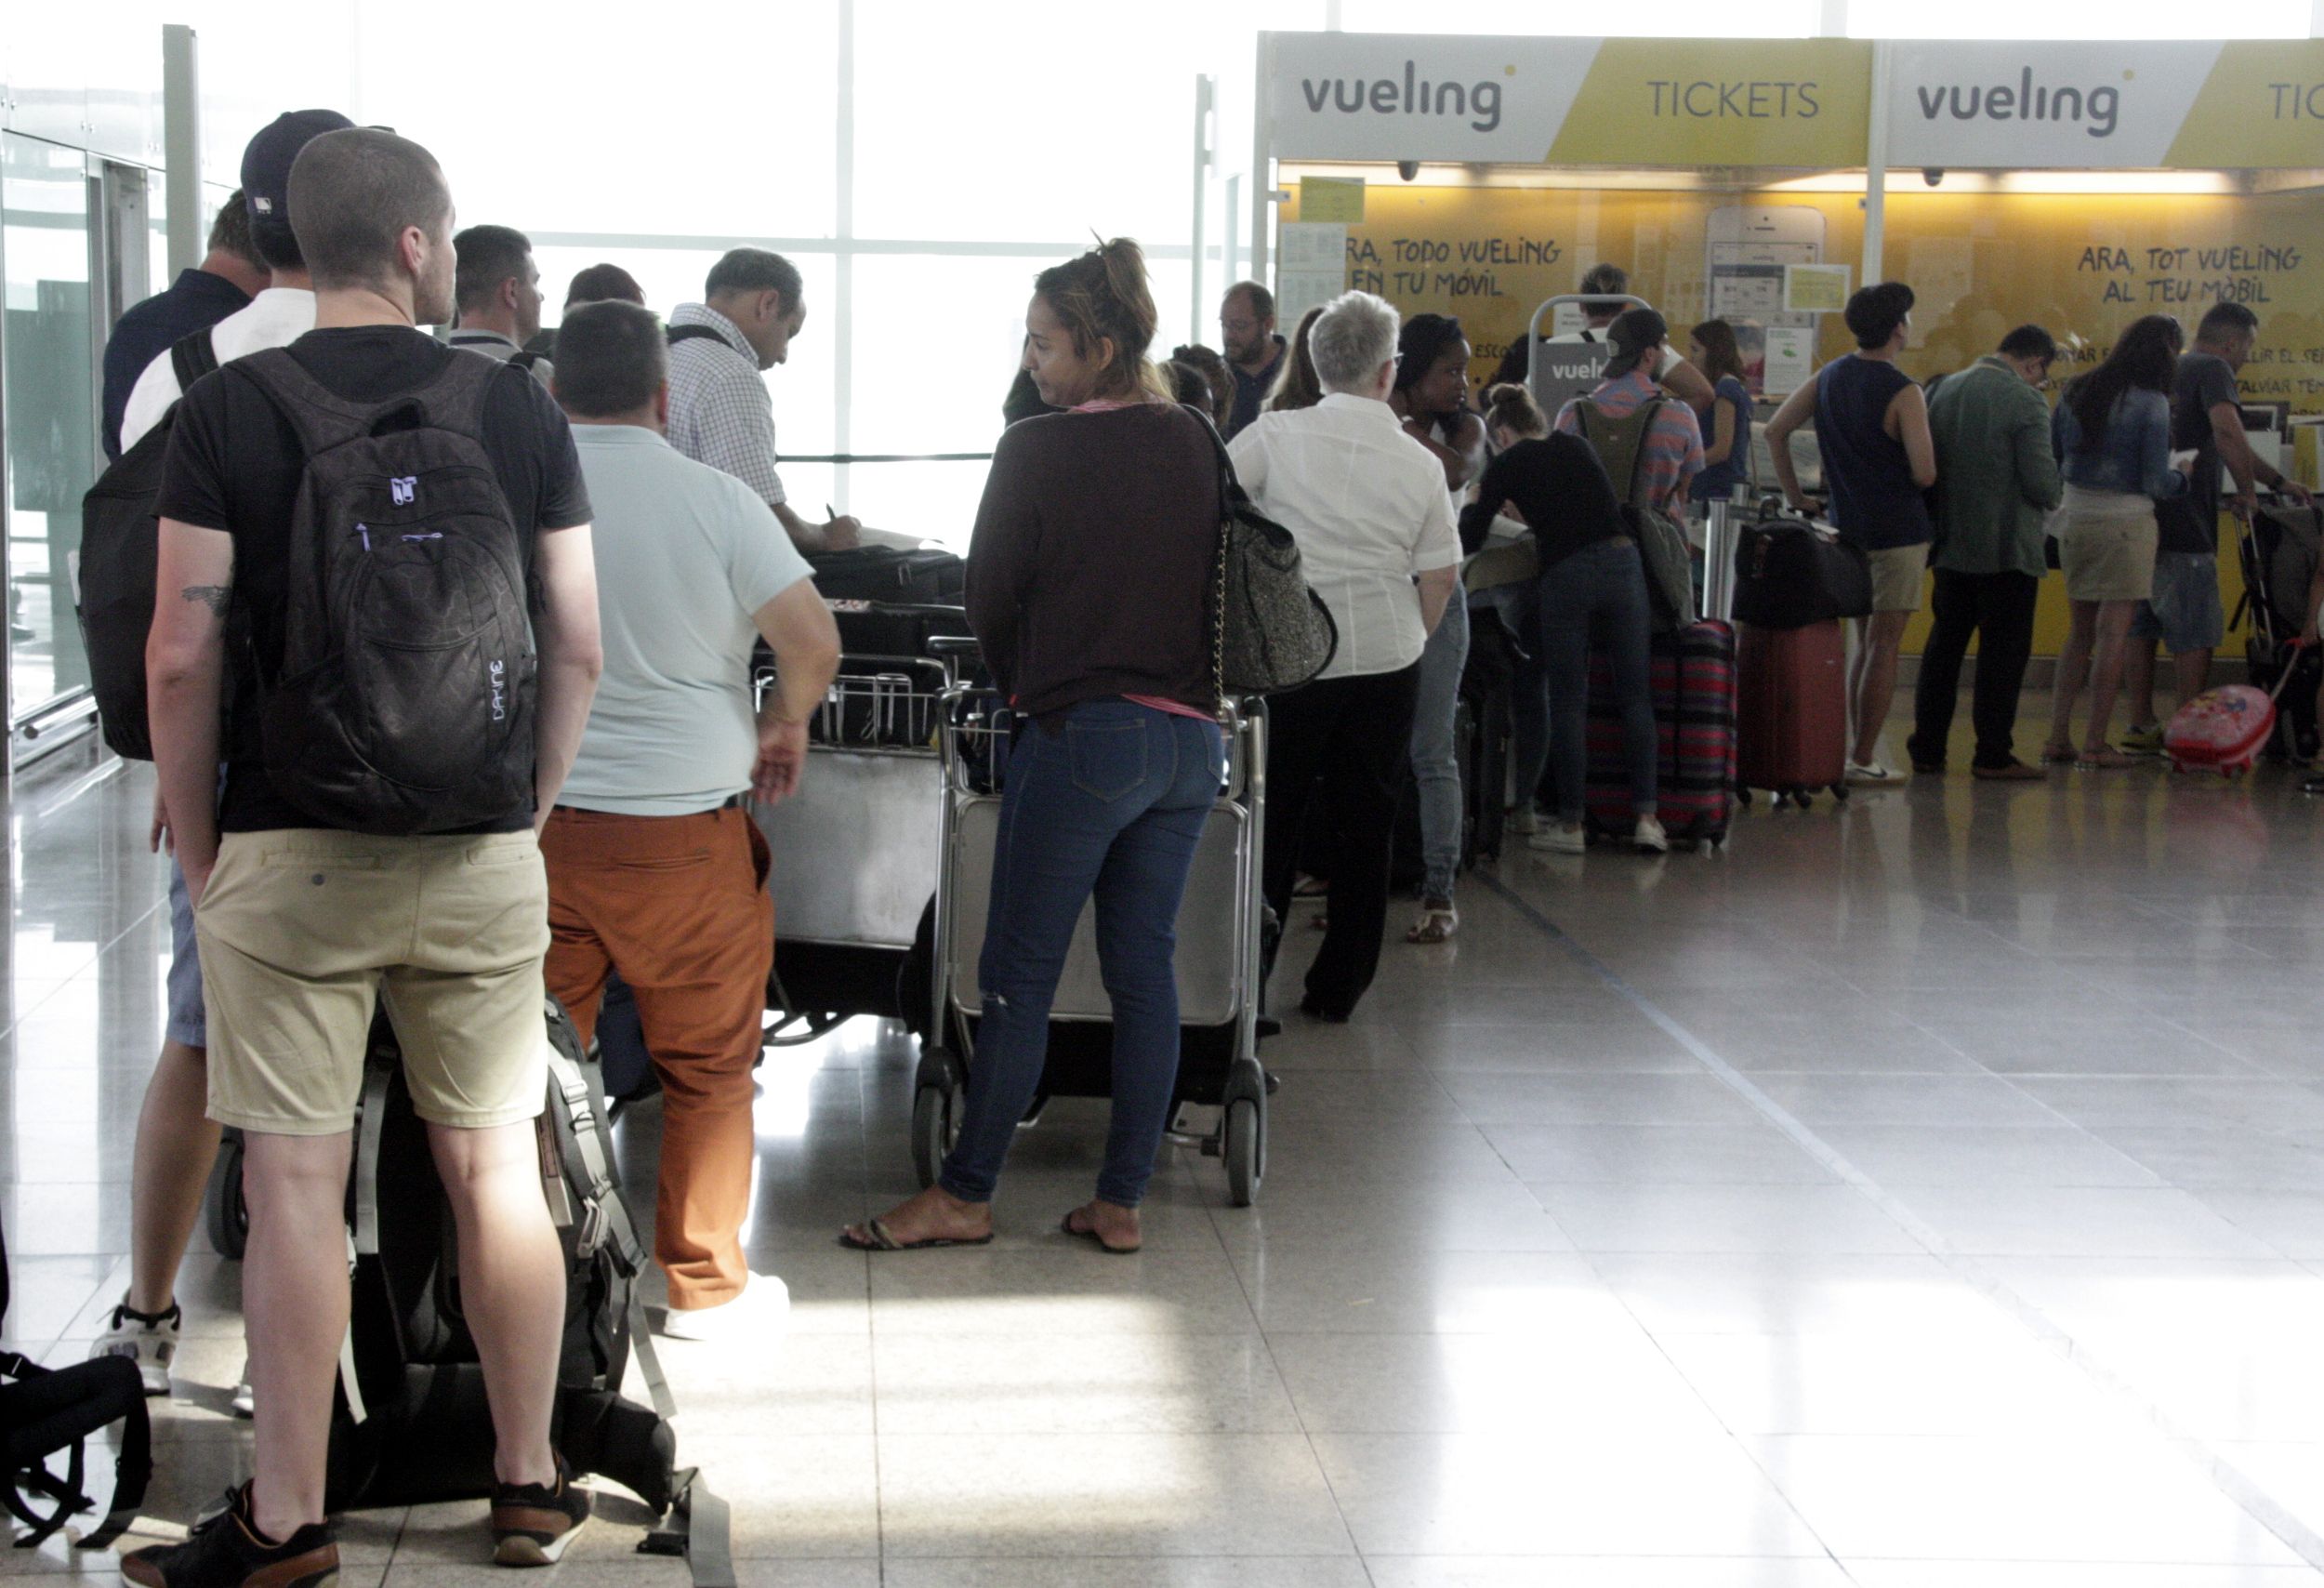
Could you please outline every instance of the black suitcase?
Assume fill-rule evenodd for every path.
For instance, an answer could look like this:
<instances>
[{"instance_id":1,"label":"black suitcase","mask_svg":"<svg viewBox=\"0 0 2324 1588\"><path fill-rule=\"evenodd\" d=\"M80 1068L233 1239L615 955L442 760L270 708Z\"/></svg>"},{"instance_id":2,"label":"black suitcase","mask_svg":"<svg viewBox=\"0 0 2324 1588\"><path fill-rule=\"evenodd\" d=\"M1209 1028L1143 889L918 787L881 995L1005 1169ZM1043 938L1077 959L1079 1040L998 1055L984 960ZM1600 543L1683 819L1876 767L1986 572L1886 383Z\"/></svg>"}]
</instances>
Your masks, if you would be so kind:
<instances>
[{"instance_id":1,"label":"black suitcase","mask_svg":"<svg viewBox=\"0 0 2324 1588\"><path fill-rule=\"evenodd\" d=\"M966 564L957 555L938 549L907 550L885 546L865 546L843 550L813 553L808 557L816 589L826 600L852 600L902 603L960 604L965 589Z\"/></svg>"},{"instance_id":2,"label":"black suitcase","mask_svg":"<svg viewBox=\"0 0 2324 1588\"><path fill-rule=\"evenodd\" d=\"M1868 561L1863 550L1799 518L1779 517L1744 525L1736 539L1733 621L1765 629L1791 629L1837 618L1864 617L1871 612L1872 595Z\"/></svg>"}]
</instances>

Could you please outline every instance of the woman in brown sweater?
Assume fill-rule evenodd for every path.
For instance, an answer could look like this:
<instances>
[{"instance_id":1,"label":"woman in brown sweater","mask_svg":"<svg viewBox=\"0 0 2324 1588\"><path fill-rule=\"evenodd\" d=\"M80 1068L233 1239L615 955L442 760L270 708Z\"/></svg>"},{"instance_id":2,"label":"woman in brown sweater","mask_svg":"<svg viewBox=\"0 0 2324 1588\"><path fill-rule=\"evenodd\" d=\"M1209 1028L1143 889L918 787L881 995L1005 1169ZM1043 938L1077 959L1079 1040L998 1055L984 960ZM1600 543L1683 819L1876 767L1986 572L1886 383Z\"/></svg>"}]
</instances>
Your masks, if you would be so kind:
<instances>
[{"instance_id":1,"label":"woman in brown sweater","mask_svg":"<svg viewBox=\"0 0 2324 1588\"><path fill-rule=\"evenodd\" d=\"M1221 512L1218 464L1208 429L1165 396L1145 356L1157 323L1137 244L1118 240L1040 274L1028 310L1025 363L1043 402L1065 410L1013 424L999 442L977 518L968 567L967 608L988 667L1022 723L1007 765L980 982L984 1003L959 1136L935 1185L843 1236L847 1243L875 1251L991 1240L991 1199L1008 1148L1043 1074L1050 1004L1081 910L1094 894L1100 956L1114 1011L1113 1121L1095 1198L1065 1215L1064 1230L1119 1252L1140 1245L1139 1211L1171 1106L1180 1047L1173 929L1197 840L1221 784L1223 751L1205 600L1215 576Z\"/></svg>"}]
</instances>

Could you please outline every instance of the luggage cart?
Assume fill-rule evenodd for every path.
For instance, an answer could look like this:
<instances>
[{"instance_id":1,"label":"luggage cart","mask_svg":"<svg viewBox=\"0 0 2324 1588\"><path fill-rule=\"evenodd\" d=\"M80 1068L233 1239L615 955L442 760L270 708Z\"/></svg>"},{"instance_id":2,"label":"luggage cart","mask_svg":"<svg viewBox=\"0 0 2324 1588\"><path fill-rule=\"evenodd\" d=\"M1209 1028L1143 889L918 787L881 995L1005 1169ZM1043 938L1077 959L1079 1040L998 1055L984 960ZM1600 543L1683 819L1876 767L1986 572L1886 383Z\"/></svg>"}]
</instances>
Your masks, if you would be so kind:
<instances>
[{"instance_id":1,"label":"luggage cart","mask_svg":"<svg viewBox=\"0 0 2324 1588\"><path fill-rule=\"evenodd\" d=\"M843 654L841 669L810 724L809 766L795 795L776 804L749 806L774 858L769 881L775 909L776 949L769 990L766 1042L780 1047L810 1042L856 1014L898 1019L909 1014L897 985L927 906L941 844L943 774L935 732L943 700L958 681L957 652L942 655ZM891 621L924 609L868 608L873 616ZM772 668L761 666L755 680L761 696L772 681Z\"/></svg>"},{"instance_id":2,"label":"luggage cart","mask_svg":"<svg viewBox=\"0 0 2324 1588\"><path fill-rule=\"evenodd\" d=\"M1180 915L1175 965L1181 1000L1182 1047L1169 1141L1223 1160L1232 1206L1248 1208L1256 1200L1265 1166L1267 1079L1257 1058L1262 893L1259 870L1264 799L1265 708L1257 697L1230 706L1224 716L1226 774L1199 841ZM998 785L1015 725L1013 714L989 691L957 684L946 695L939 723L944 791L930 963L931 1026L917 1075L910 1146L919 1183L931 1185L957 1134L982 1006L976 971L984 944L1001 796ZM1111 1094L1111 1007L1100 974L1092 905L1084 906L1052 1006L1049 1059L1027 1124L1052 1096L1103 1097ZM1216 1121L1206 1132L1184 1128L1188 1107L1216 1108Z\"/></svg>"}]
</instances>

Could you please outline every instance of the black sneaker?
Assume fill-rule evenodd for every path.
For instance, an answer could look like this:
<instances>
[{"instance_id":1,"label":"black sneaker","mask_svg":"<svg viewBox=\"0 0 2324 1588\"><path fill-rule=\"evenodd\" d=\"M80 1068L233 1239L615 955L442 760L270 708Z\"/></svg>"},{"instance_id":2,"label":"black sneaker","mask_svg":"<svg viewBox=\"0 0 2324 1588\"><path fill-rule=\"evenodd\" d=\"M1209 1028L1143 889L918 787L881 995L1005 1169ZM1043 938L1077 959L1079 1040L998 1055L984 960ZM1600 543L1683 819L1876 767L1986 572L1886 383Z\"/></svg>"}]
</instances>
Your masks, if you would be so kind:
<instances>
[{"instance_id":1,"label":"black sneaker","mask_svg":"<svg viewBox=\"0 0 2324 1588\"><path fill-rule=\"evenodd\" d=\"M558 1476L554 1485L498 1485L492 1501L490 1521L495 1542L495 1563L504 1567L526 1568L554 1565L592 1514L592 1495L574 1484L561 1454L557 1457Z\"/></svg>"},{"instance_id":2,"label":"black sneaker","mask_svg":"<svg viewBox=\"0 0 2324 1588\"><path fill-rule=\"evenodd\" d=\"M336 1588L340 1560L329 1523L306 1525L280 1544L263 1542L251 1518L251 1486L246 1483L231 1492L228 1509L196 1525L183 1544L149 1546L125 1555L120 1568L125 1580L145 1588Z\"/></svg>"}]
</instances>

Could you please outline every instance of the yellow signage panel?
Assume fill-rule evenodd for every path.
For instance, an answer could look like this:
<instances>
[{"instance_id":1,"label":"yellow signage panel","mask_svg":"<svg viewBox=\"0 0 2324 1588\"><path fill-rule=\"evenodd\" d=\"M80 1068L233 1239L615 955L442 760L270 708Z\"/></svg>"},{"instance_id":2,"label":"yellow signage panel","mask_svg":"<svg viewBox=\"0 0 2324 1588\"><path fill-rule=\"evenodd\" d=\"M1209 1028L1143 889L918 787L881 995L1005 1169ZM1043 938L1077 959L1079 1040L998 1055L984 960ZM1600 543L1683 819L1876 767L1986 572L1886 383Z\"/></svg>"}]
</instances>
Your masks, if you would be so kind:
<instances>
[{"instance_id":1,"label":"yellow signage panel","mask_svg":"<svg viewBox=\"0 0 2324 1588\"><path fill-rule=\"evenodd\" d=\"M1872 48L1868 42L1843 40L1801 41L1608 39L1601 43L1546 159L1554 164L1671 166L1848 167L1863 164L1870 96Z\"/></svg>"},{"instance_id":2,"label":"yellow signage panel","mask_svg":"<svg viewBox=\"0 0 2324 1588\"><path fill-rule=\"evenodd\" d=\"M1794 312L1835 313L1844 311L1852 287L1853 268L1846 264L1794 264L1784 266L1784 310Z\"/></svg>"},{"instance_id":3,"label":"yellow signage panel","mask_svg":"<svg viewBox=\"0 0 2324 1588\"><path fill-rule=\"evenodd\" d=\"M2324 167L2324 40L2226 43L2223 46L2169 150L2166 165L2174 167Z\"/></svg>"},{"instance_id":4,"label":"yellow signage panel","mask_svg":"<svg viewBox=\"0 0 2324 1588\"><path fill-rule=\"evenodd\" d=\"M1361 179L1302 177L1300 186L1300 216L1303 221L1353 224L1363 222L1365 212L1366 182Z\"/></svg>"}]
</instances>

